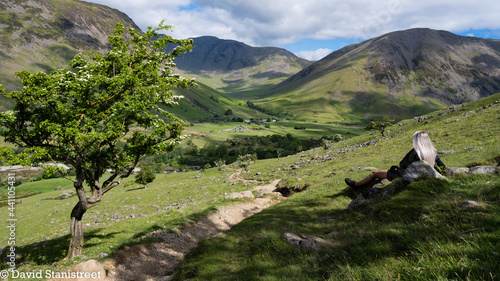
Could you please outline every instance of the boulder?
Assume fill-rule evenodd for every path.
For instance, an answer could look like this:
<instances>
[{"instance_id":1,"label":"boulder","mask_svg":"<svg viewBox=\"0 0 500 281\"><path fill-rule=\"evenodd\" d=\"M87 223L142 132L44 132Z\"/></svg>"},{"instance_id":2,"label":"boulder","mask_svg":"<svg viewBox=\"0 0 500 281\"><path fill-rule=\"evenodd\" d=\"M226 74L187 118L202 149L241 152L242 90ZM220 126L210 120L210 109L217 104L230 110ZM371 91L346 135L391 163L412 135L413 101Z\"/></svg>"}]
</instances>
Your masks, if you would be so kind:
<instances>
[{"instance_id":1,"label":"boulder","mask_svg":"<svg viewBox=\"0 0 500 281\"><path fill-rule=\"evenodd\" d=\"M450 167L445 171L445 175L450 176L454 176L460 174L468 174L469 172L469 168L465 167Z\"/></svg>"},{"instance_id":2,"label":"boulder","mask_svg":"<svg viewBox=\"0 0 500 281\"><path fill-rule=\"evenodd\" d=\"M311 250L318 251L325 247L330 246L331 243L321 238L309 235L299 233L289 232L281 234L281 238L293 246L297 248L309 249Z\"/></svg>"},{"instance_id":3,"label":"boulder","mask_svg":"<svg viewBox=\"0 0 500 281\"><path fill-rule=\"evenodd\" d=\"M350 210L357 207L361 205L365 202L366 199L362 196L358 196L357 198L352 201L351 202L348 206L347 209Z\"/></svg>"},{"instance_id":4,"label":"boulder","mask_svg":"<svg viewBox=\"0 0 500 281\"><path fill-rule=\"evenodd\" d=\"M241 192L235 192L230 194L225 197L227 199L232 199L249 198L254 198L254 196L252 192L250 191L243 191Z\"/></svg>"},{"instance_id":5,"label":"boulder","mask_svg":"<svg viewBox=\"0 0 500 281\"><path fill-rule=\"evenodd\" d=\"M479 204L476 202L471 200L467 200L463 202L462 202L460 206L461 206L462 209L471 208L475 208L479 207Z\"/></svg>"},{"instance_id":6,"label":"boulder","mask_svg":"<svg viewBox=\"0 0 500 281\"><path fill-rule=\"evenodd\" d=\"M374 167L352 167L351 170L360 171L374 171L379 169L375 167Z\"/></svg>"},{"instance_id":7,"label":"boulder","mask_svg":"<svg viewBox=\"0 0 500 281\"><path fill-rule=\"evenodd\" d=\"M403 181L408 182L414 182L418 177L423 176L427 176L445 179L445 177L443 176L438 172L429 164L426 161L422 160L423 161L418 161L414 162L410 165L408 167L402 177Z\"/></svg>"},{"instance_id":8,"label":"boulder","mask_svg":"<svg viewBox=\"0 0 500 281\"><path fill-rule=\"evenodd\" d=\"M495 174L499 173L499 167L497 166L488 166L484 165L482 166L476 166L469 169L469 174Z\"/></svg>"}]
</instances>

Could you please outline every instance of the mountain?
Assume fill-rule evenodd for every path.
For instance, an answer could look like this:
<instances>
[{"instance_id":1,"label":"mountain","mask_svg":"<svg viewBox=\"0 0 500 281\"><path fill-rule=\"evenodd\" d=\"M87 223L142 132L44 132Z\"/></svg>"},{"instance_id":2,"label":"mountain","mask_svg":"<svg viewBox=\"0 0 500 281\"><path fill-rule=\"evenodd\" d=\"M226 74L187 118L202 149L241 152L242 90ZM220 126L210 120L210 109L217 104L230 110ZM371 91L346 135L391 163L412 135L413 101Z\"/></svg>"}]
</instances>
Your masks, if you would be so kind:
<instances>
[{"instance_id":1,"label":"mountain","mask_svg":"<svg viewBox=\"0 0 500 281\"><path fill-rule=\"evenodd\" d=\"M229 120L258 118L262 119L270 117L270 116L257 111L258 110L249 108L246 103L235 98L229 95L216 90L202 83L198 82L198 86L187 89L172 89L179 95L185 96L179 103L179 106L174 107L164 108L166 110L187 121L194 122L227 121Z\"/></svg>"},{"instance_id":2,"label":"mountain","mask_svg":"<svg viewBox=\"0 0 500 281\"><path fill-rule=\"evenodd\" d=\"M20 81L15 77L14 72L24 69L34 72L42 71L46 72L68 66L68 62L78 53L85 49L103 50L107 48L107 37L114 31L116 23L123 22L126 27L132 27L139 29L129 17L120 11L101 5L81 1L69 0L2 0L0 4L0 82L9 91L20 88ZM13 102L2 97L1 106L7 106Z\"/></svg>"},{"instance_id":3,"label":"mountain","mask_svg":"<svg viewBox=\"0 0 500 281\"><path fill-rule=\"evenodd\" d=\"M348 122L364 122L386 115L399 119L420 115L448 105L461 103L500 92L500 40L494 40L460 36L444 31L419 28L394 32L357 44L351 45L334 52L317 62L304 69L275 87L267 98L257 103L261 106L272 108L282 108L306 119Z\"/></svg>"},{"instance_id":4,"label":"mountain","mask_svg":"<svg viewBox=\"0 0 500 281\"><path fill-rule=\"evenodd\" d=\"M204 36L202 37L194 38L194 47L192 52L185 54L182 58L178 58L176 62L178 69L186 75L195 78L209 86L220 91L233 94L240 91L250 92L267 88L275 85L296 73L312 63L296 56L292 53L284 49L272 47L253 47L237 41L231 40L225 40L210 36Z\"/></svg>"}]
</instances>

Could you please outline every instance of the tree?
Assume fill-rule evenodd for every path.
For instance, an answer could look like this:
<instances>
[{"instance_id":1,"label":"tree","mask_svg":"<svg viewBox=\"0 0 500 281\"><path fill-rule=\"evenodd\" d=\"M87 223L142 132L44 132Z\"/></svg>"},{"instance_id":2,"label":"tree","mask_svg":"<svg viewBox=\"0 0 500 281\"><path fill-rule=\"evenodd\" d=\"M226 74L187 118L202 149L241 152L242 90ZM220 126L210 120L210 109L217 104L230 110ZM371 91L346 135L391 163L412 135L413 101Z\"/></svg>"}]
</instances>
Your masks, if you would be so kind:
<instances>
[{"instance_id":1,"label":"tree","mask_svg":"<svg viewBox=\"0 0 500 281\"><path fill-rule=\"evenodd\" d=\"M71 165L77 175L72 179L79 201L71 211L71 239L67 258L82 255L83 239L82 218L86 211L102 201L102 197L113 188L120 184L121 180L129 176L142 158L147 155L171 151L180 140L185 123L175 116L162 109L161 105L175 106L181 97L173 94L172 87L187 88L195 83L172 72L174 59L191 50L193 41L189 39L181 40L159 35L158 31L172 29L162 22L157 28L149 28L144 34L131 28L126 32L122 23L117 24L113 35L108 36L110 50L105 54L89 51L76 55L68 65L72 68L34 74L24 71L16 73L23 83L22 90L8 93L0 86L0 91L3 95L17 100L13 110L0 114L0 126L6 127L0 134L5 137L5 141L26 148L23 153L16 155L5 147L1 149L1 155L8 157L10 162L27 164L47 162L61 162ZM167 44L177 44L171 52L164 52ZM85 193L84 184L89 187L92 194L88 199ZM103 177L106 170L111 170L111 176Z\"/></svg>"},{"instance_id":2,"label":"tree","mask_svg":"<svg viewBox=\"0 0 500 281\"><path fill-rule=\"evenodd\" d=\"M373 121L368 124L365 128L365 130L370 130L374 129L380 131L382 136L385 136L385 128L389 127L394 121L390 117L384 116L382 120L383 121Z\"/></svg>"},{"instance_id":3,"label":"tree","mask_svg":"<svg viewBox=\"0 0 500 281\"><path fill-rule=\"evenodd\" d=\"M135 178L135 182L141 184L142 184L146 187L147 184L153 182L156 176L154 172L152 167L148 166L145 166L136 174Z\"/></svg>"},{"instance_id":4,"label":"tree","mask_svg":"<svg viewBox=\"0 0 500 281\"><path fill-rule=\"evenodd\" d=\"M255 160L256 162L256 155L252 154L247 154L245 155L239 155L236 162L237 166L244 169L246 171L248 171L248 166L249 168L250 164L254 163Z\"/></svg>"}]
</instances>

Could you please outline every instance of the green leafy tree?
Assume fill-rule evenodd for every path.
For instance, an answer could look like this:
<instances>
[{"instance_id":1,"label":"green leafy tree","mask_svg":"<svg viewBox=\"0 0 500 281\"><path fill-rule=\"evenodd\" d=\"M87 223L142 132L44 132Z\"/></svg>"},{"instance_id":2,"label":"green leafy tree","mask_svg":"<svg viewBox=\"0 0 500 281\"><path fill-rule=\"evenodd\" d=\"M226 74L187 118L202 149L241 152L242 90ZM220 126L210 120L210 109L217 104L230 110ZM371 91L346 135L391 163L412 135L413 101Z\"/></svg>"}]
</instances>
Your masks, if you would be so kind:
<instances>
[{"instance_id":1,"label":"green leafy tree","mask_svg":"<svg viewBox=\"0 0 500 281\"><path fill-rule=\"evenodd\" d=\"M5 137L5 141L26 148L23 153L16 155L5 147L1 149L0 154L8 158L11 163L31 164L49 161L54 163L61 162L71 165L77 175L72 179L79 201L71 211L71 239L67 258L72 258L81 254L84 240L83 234L82 217L88 209L101 202L104 195L119 184L122 179L129 176L142 158L147 155L171 151L180 140L185 123L175 116L163 110L161 106L175 106L180 98L171 91L176 87L185 88L194 85L193 81L184 78L173 72L174 59L191 50L193 41L189 39L178 40L168 36L161 36L158 31L172 29L162 22L157 28L150 28L144 33L130 28L126 31L122 23L117 24L113 35L108 36L110 50L105 54L89 51L76 55L70 63L70 69L63 69L50 72L33 74L26 71L16 73L24 85L21 90L8 93L0 86L0 91L3 95L16 100L14 110L0 114L1 135ZM164 52L168 43L177 45L171 52ZM89 187L92 195L87 197L84 188L84 183ZM103 177L106 170L111 170L111 175Z\"/></svg>"},{"instance_id":2,"label":"green leafy tree","mask_svg":"<svg viewBox=\"0 0 500 281\"><path fill-rule=\"evenodd\" d=\"M257 158L256 155L252 154L248 154L244 155L239 155L236 162L237 166L244 169L246 171L248 171L248 167L251 166L249 165L255 162Z\"/></svg>"},{"instance_id":3,"label":"green leafy tree","mask_svg":"<svg viewBox=\"0 0 500 281\"><path fill-rule=\"evenodd\" d=\"M152 167L148 166L146 166L142 168L141 169L136 175L135 178L135 182L141 184L142 184L146 187L147 184L153 182L156 177L156 176Z\"/></svg>"},{"instance_id":4,"label":"green leafy tree","mask_svg":"<svg viewBox=\"0 0 500 281\"><path fill-rule=\"evenodd\" d=\"M391 126L394 121L394 120L389 117L385 116L384 116L382 120L383 121L373 121L368 124L365 128L365 130L377 130L382 134L380 135L385 136L385 129L390 126Z\"/></svg>"}]
</instances>

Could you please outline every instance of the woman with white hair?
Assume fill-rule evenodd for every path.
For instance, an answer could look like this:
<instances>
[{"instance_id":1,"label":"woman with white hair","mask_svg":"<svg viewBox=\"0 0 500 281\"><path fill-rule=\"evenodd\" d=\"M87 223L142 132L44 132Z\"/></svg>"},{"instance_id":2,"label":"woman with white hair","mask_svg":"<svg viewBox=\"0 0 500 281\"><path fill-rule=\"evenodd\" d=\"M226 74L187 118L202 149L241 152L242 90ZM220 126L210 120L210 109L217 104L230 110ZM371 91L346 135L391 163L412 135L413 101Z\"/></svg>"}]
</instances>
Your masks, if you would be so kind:
<instances>
[{"instance_id":1,"label":"woman with white hair","mask_svg":"<svg viewBox=\"0 0 500 281\"><path fill-rule=\"evenodd\" d=\"M356 187L371 183L373 180L378 179L380 180L387 179L391 181L397 178L402 177L407 167L414 162L424 160L435 168L444 169L446 168L443 162L440 160L435 148L432 143L427 133L423 131L417 131L413 136L413 148L401 161L398 166L392 166L390 170L383 170L373 171L370 175L359 181L354 181L349 178L345 178L346 184L351 187Z\"/></svg>"}]
</instances>

